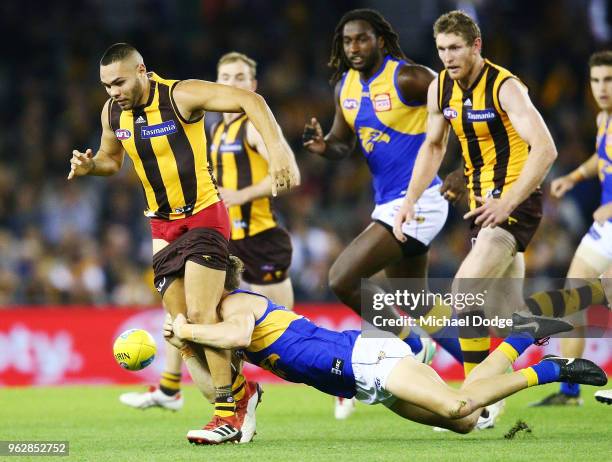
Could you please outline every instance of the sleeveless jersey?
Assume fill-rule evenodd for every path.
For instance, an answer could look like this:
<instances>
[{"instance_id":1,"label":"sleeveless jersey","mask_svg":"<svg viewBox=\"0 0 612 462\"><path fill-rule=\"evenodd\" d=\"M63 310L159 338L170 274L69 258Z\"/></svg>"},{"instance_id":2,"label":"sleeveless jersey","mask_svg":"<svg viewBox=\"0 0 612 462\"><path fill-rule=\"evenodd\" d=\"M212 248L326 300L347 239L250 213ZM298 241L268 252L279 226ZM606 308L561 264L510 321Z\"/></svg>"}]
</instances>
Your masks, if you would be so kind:
<instances>
[{"instance_id":1,"label":"sleeveless jersey","mask_svg":"<svg viewBox=\"0 0 612 462\"><path fill-rule=\"evenodd\" d=\"M602 189L601 202L602 205L612 202L612 129L609 115L599 124L596 145L596 150L598 157L598 174Z\"/></svg>"},{"instance_id":2,"label":"sleeveless jersey","mask_svg":"<svg viewBox=\"0 0 612 462\"><path fill-rule=\"evenodd\" d=\"M256 320L250 346L242 351L248 361L263 368L288 381L307 384L325 393L346 398L355 396L355 380L352 367L352 353L355 342L361 332L354 330L336 332L319 327L307 319L274 303L268 299L268 306L262 317ZM255 295L264 296L243 290L236 290L232 293L249 293Z\"/></svg>"},{"instance_id":3,"label":"sleeveless jersey","mask_svg":"<svg viewBox=\"0 0 612 462\"><path fill-rule=\"evenodd\" d=\"M468 188L470 196L470 209L476 208L475 196L499 198L518 177L527 159L529 148L528 144L522 140L512 125L508 116L499 103L499 90L503 82L515 76L507 70L486 60L482 71L469 89L462 89L457 81L451 79L445 69L439 76L438 95L439 109L451 125L460 142L465 165L465 174L468 179Z\"/></svg>"},{"instance_id":4,"label":"sleeveless jersey","mask_svg":"<svg viewBox=\"0 0 612 462\"><path fill-rule=\"evenodd\" d=\"M380 69L367 81L362 81L358 71L351 69L344 74L340 86L339 101L343 115L347 123L355 133L364 154L373 178L374 197L376 204L382 204L404 196L411 178L414 165L418 151L425 138L427 114L426 103L405 101L397 85L397 78L400 68L407 63L387 55ZM431 185L442 183L437 176Z\"/></svg>"},{"instance_id":5,"label":"sleeveless jersey","mask_svg":"<svg viewBox=\"0 0 612 462\"><path fill-rule=\"evenodd\" d=\"M233 190L239 190L262 181L269 173L268 162L255 149L248 145L246 138L247 116L244 115L226 125L223 120L213 127L209 151L209 163L212 167L213 174L219 186ZM251 236L277 226L269 197L264 197L244 204L230 207L229 212L232 227L231 234L231 239L236 240Z\"/></svg>"},{"instance_id":6,"label":"sleeveless jersey","mask_svg":"<svg viewBox=\"0 0 612 462\"><path fill-rule=\"evenodd\" d=\"M211 172L207 164L203 117L193 121L188 121L183 118L177 108L172 96L172 90L179 81L163 79L153 73L149 73L150 91L146 105L124 111L116 104L111 101L109 105L109 125L131 159L143 188L147 207L146 216L173 220L187 217L219 201L218 195Z\"/></svg>"}]
</instances>

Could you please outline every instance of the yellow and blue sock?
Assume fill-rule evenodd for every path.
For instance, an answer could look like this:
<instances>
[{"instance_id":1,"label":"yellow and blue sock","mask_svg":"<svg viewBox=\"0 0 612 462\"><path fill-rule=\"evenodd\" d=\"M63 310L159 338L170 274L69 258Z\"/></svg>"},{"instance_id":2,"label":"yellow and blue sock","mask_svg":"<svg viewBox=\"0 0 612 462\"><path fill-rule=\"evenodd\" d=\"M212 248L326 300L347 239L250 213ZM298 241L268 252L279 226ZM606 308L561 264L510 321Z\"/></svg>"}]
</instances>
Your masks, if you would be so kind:
<instances>
[{"instance_id":1,"label":"yellow and blue sock","mask_svg":"<svg viewBox=\"0 0 612 462\"><path fill-rule=\"evenodd\" d=\"M455 359L461 364L463 364L463 356L461 346L458 337L458 328L449 326L431 334L431 337L445 350Z\"/></svg>"},{"instance_id":2,"label":"yellow and blue sock","mask_svg":"<svg viewBox=\"0 0 612 462\"><path fill-rule=\"evenodd\" d=\"M408 326L405 326L399 334L397 334L399 338L407 344L415 355L422 351L423 347L422 342L419 335L415 332Z\"/></svg>"},{"instance_id":3,"label":"yellow and blue sock","mask_svg":"<svg viewBox=\"0 0 612 462\"><path fill-rule=\"evenodd\" d=\"M517 371L524 375L527 380L527 386L530 387L558 381L560 374L560 366L552 361L544 360L533 366Z\"/></svg>"},{"instance_id":4,"label":"yellow and blue sock","mask_svg":"<svg viewBox=\"0 0 612 462\"><path fill-rule=\"evenodd\" d=\"M497 350L503 353L508 358L511 363L514 363L519 356L530 346L534 343L535 339L531 335L524 333L512 334L505 339L497 348Z\"/></svg>"},{"instance_id":5,"label":"yellow and blue sock","mask_svg":"<svg viewBox=\"0 0 612 462\"><path fill-rule=\"evenodd\" d=\"M419 319L423 318L433 322L426 324L422 322L418 326L433 338L437 343L460 363L463 363L463 357L460 344L458 339L459 335L457 327L447 326L439 327L434 320L443 319L453 319L453 311L451 306L445 303L438 301L430 307L423 307L416 309L413 315Z\"/></svg>"},{"instance_id":6,"label":"yellow and blue sock","mask_svg":"<svg viewBox=\"0 0 612 462\"><path fill-rule=\"evenodd\" d=\"M580 384L569 383L567 382L561 382L560 392L568 396L572 397L576 397L580 396Z\"/></svg>"}]
</instances>

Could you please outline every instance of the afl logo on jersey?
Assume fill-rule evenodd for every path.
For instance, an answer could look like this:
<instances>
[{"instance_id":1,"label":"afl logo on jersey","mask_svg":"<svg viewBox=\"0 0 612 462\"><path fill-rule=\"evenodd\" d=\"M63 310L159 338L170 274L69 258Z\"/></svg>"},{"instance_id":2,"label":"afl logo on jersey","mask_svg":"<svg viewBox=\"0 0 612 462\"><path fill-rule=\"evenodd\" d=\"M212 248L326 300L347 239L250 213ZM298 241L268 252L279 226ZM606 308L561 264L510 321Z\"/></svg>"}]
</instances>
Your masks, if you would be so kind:
<instances>
[{"instance_id":1,"label":"afl logo on jersey","mask_svg":"<svg viewBox=\"0 0 612 462\"><path fill-rule=\"evenodd\" d=\"M345 99L342 104L344 109L351 110L357 109L359 105L358 101L356 99L352 99L348 98L350 99Z\"/></svg>"},{"instance_id":2,"label":"afl logo on jersey","mask_svg":"<svg viewBox=\"0 0 612 462\"><path fill-rule=\"evenodd\" d=\"M458 114L456 110L450 107L448 107L443 110L443 115L446 119L451 120L457 118Z\"/></svg>"},{"instance_id":3,"label":"afl logo on jersey","mask_svg":"<svg viewBox=\"0 0 612 462\"><path fill-rule=\"evenodd\" d=\"M127 129L117 129L116 131L115 129L115 134L118 140L125 140L129 139L132 135L131 131Z\"/></svg>"}]
</instances>

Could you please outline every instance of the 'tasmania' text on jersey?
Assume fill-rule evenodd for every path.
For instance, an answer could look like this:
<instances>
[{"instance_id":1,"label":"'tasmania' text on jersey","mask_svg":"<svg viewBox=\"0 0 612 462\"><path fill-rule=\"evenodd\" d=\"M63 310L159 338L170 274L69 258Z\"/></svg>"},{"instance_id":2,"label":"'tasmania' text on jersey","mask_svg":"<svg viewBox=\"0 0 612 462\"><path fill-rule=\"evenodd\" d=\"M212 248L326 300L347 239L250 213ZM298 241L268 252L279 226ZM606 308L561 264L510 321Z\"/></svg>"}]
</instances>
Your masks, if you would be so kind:
<instances>
[{"instance_id":1,"label":"'tasmania' text on jersey","mask_svg":"<svg viewBox=\"0 0 612 462\"><path fill-rule=\"evenodd\" d=\"M505 80L516 77L505 69L486 60L483 69L469 89L462 89L458 82L451 79L445 69L439 76L438 95L439 108L443 115L450 123L460 142L465 165L465 174L468 179L468 188L470 195L470 209L476 206L475 196L499 198L519 176L527 159L529 148L528 144L522 140L512 125L508 116L501 106L499 100L499 90Z\"/></svg>"},{"instance_id":2,"label":"'tasmania' text on jersey","mask_svg":"<svg viewBox=\"0 0 612 462\"><path fill-rule=\"evenodd\" d=\"M242 351L248 361L263 368L288 381L307 384L325 393L351 399L356 393L355 379L352 366L352 355L355 342L361 332L354 330L336 332L319 327L307 319L274 303L268 299L268 306L263 316L256 321L249 347ZM242 290L237 290L231 293L245 292L263 297L262 295Z\"/></svg>"},{"instance_id":3,"label":"'tasmania' text on jersey","mask_svg":"<svg viewBox=\"0 0 612 462\"><path fill-rule=\"evenodd\" d=\"M268 162L252 147L248 144L246 134L248 120L246 115L243 115L227 124L222 120L213 127L209 148L209 161L218 185L231 190L239 190L260 182L267 176L269 171ZM236 205L229 208L229 212L232 229L231 234L231 240L237 240L252 236L278 226L272 209L271 198L263 197L241 205Z\"/></svg>"},{"instance_id":4,"label":"'tasmania' text on jersey","mask_svg":"<svg viewBox=\"0 0 612 462\"><path fill-rule=\"evenodd\" d=\"M366 81L362 81L358 70L350 69L342 77L339 101L343 115L347 123L355 133L360 144L373 178L373 184L376 204L382 204L404 196L410 180L418 151L425 138L427 114L426 104L422 102L405 101L397 84L397 77L401 67L407 63L387 55L379 71ZM441 183L437 176L430 186Z\"/></svg>"},{"instance_id":5,"label":"'tasmania' text on jersey","mask_svg":"<svg viewBox=\"0 0 612 462\"><path fill-rule=\"evenodd\" d=\"M153 73L149 73L150 93L145 105L125 111L111 101L109 105L109 125L131 159L143 187L147 207L146 216L173 220L187 217L219 201L217 190L207 164L203 117L192 121L185 120L178 110L172 96L172 92L178 81L163 79Z\"/></svg>"}]
</instances>

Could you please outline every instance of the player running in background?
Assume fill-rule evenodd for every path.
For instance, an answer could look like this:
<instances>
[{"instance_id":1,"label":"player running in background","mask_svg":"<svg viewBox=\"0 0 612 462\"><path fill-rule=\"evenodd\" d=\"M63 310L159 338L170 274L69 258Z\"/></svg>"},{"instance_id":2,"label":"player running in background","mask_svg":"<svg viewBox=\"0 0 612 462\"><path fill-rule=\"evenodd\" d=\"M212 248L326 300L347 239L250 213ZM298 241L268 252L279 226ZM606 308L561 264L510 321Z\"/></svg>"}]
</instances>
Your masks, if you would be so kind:
<instances>
[{"instance_id":1,"label":"player running in background","mask_svg":"<svg viewBox=\"0 0 612 462\"><path fill-rule=\"evenodd\" d=\"M230 253L239 257L245 264L243 279L255 291L290 309L293 307L294 300L292 284L288 272L291 262L292 247L289 235L277 222L272 205L272 182L268 166L269 155L261 136L245 114L224 113L222 120L211 129L209 152L209 161L222 198L229 212L232 229L229 245ZM252 91L257 89L256 70L257 63L246 55L235 52L230 52L221 57L217 65L217 82ZM292 154L291 163L295 178L299 179L299 169Z\"/></svg>"},{"instance_id":2,"label":"player running in background","mask_svg":"<svg viewBox=\"0 0 612 462\"><path fill-rule=\"evenodd\" d=\"M217 322L216 307L222 294L228 255L229 219L207 166L203 119L204 111L245 112L261 133L269 150L273 187L285 188L295 183L290 162L290 153L280 129L263 98L252 92L200 80L167 80L147 71L140 53L129 44L119 43L106 50L100 62L100 79L110 97L103 107L101 116L102 132L100 147L95 157L89 148L85 152L73 151L68 179L85 175L107 176L118 172L127 151L142 183L147 205L146 215L151 218L153 261L156 287L162 295L164 307L171 315L186 314L189 319L205 324ZM229 352L205 347L203 352L210 370L215 390L215 413L207 428L230 427L228 439L239 433L241 424L236 415L235 393L232 389L232 377Z\"/></svg>"},{"instance_id":3,"label":"player running in background","mask_svg":"<svg viewBox=\"0 0 612 462\"><path fill-rule=\"evenodd\" d=\"M416 360L408 345L389 334L379 338L365 338L356 330L337 332L318 327L309 320L275 304L261 295L237 289L242 265L239 259L230 256L225 289L219 309L220 323L213 325L189 324L180 314L174 321L168 320L165 326L165 336L180 348L187 365L196 382L207 375L189 343L181 344L183 339L218 348L239 349L246 360L263 368L288 381L308 384L325 393L348 398L355 396L366 404L382 403L400 416L423 424L440 426L461 433L469 433L475 426L483 407L528 387L563 380L601 386L607 383L606 375L598 366L588 360L553 357L545 357L537 364L515 372L505 373L515 360L538 338L571 329L571 325L559 320L533 317L527 321L531 328L511 335L475 370L484 369L477 379L458 390L447 385L432 368ZM188 441L199 444L217 444L221 435L205 429L189 431Z\"/></svg>"},{"instance_id":4,"label":"player running in background","mask_svg":"<svg viewBox=\"0 0 612 462\"><path fill-rule=\"evenodd\" d=\"M407 194L395 219L394 233L399 240L405 240L402 229L405 224L418 221L418 199L436 176L445 153L450 127L456 133L461 145L471 209L464 217L472 219L472 248L457 272L455 282L465 278L524 278L523 253L539 225L542 211L540 185L556 156L556 149L547 127L528 96L526 87L513 74L483 58L481 54L482 41L479 28L468 15L460 11L453 11L439 17L434 26L434 35L439 56L446 69L429 85L427 135L419 151ZM487 367L474 368L489 355L490 343L488 328L474 328L471 319L484 315L481 311L464 311L459 316L466 316L471 327L459 329L467 385L483 376ZM516 293L516 300L523 295Z\"/></svg>"},{"instance_id":5,"label":"player running in background","mask_svg":"<svg viewBox=\"0 0 612 462\"><path fill-rule=\"evenodd\" d=\"M556 179L552 182L551 192L554 197L561 198L578 183L598 176L602 186L601 205L593 214L594 222L576 250L567 275L569 284L579 283L574 279L589 279L596 278L605 272L612 263L612 125L610 121L612 117L612 51L603 51L592 54L589 61L590 78L592 94L600 110L597 119L597 136L594 155L569 174ZM548 396L534 405L540 406L557 405L581 405L579 384L562 383L559 391ZM579 338L561 338L561 355L580 356L584 353L585 340L583 336ZM572 314L572 312L554 313L556 315ZM541 301L547 300L545 295ZM539 297L533 301L540 301Z\"/></svg>"},{"instance_id":6,"label":"player running in background","mask_svg":"<svg viewBox=\"0 0 612 462\"><path fill-rule=\"evenodd\" d=\"M335 117L330 131L324 136L319 122L314 118L305 126L304 145L309 151L331 160L349 157L358 141L372 175L375 205L370 225L347 246L331 267L328 284L337 297L357 313L362 315L361 296L361 281L383 270L388 278L411 278L423 280L427 277L428 246L444 225L448 212L448 204L440 192L441 180L434 174L418 198L418 220L405 225L401 232L405 238L400 243L392 234L393 221L411 177L416 154L425 137L427 88L435 76L434 72L423 66L412 63L406 58L399 45L398 36L391 26L376 10L360 9L347 12L336 26L329 65L335 70L331 80L334 85ZM442 333L431 329L432 336L459 361L463 360L455 334L446 330ZM381 288L372 283L365 291L380 292ZM411 342L409 329L397 334ZM416 317L427 312L415 312ZM343 416L344 412L338 411L337 416Z\"/></svg>"}]
</instances>

